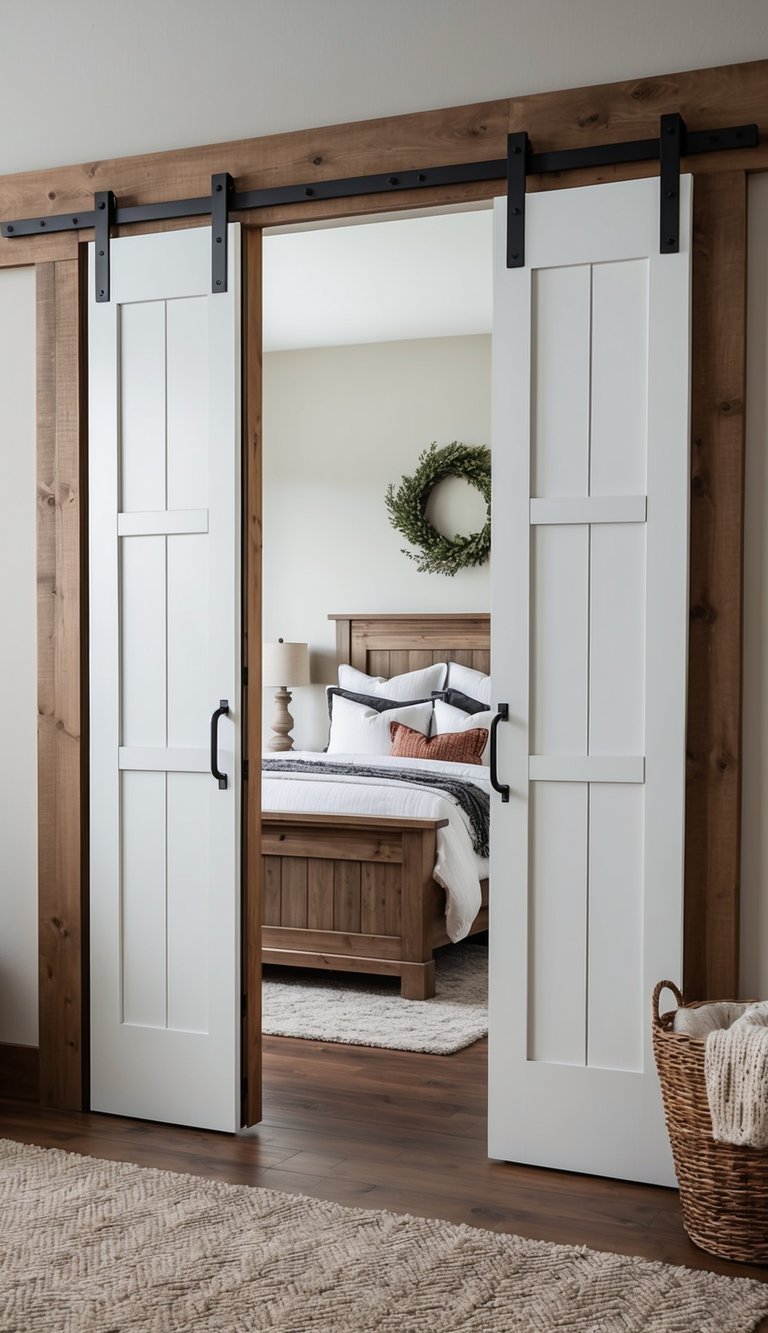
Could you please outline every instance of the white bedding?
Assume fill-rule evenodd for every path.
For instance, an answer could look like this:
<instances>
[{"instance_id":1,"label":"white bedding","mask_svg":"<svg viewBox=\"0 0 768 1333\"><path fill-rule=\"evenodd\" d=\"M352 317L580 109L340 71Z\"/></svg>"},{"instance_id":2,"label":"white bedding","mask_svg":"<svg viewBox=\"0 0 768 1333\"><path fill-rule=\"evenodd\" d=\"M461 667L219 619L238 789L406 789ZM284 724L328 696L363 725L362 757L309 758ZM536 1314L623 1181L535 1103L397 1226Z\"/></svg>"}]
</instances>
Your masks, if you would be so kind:
<instances>
[{"instance_id":1,"label":"white bedding","mask_svg":"<svg viewBox=\"0 0 768 1333\"><path fill-rule=\"evenodd\" d=\"M481 906L480 880L488 876L488 861L476 855L473 848L468 819L451 796L431 789L400 782L353 776L269 772L263 775L262 802L264 811L448 819L448 825L437 831L437 855L434 877L446 891L446 932L454 943L466 936ZM483 766L376 755L333 754L332 762L407 769L413 768L469 781L489 792L489 770ZM330 757L320 752L291 752L284 758L327 762Z\"/></svg>"}]
</instances>

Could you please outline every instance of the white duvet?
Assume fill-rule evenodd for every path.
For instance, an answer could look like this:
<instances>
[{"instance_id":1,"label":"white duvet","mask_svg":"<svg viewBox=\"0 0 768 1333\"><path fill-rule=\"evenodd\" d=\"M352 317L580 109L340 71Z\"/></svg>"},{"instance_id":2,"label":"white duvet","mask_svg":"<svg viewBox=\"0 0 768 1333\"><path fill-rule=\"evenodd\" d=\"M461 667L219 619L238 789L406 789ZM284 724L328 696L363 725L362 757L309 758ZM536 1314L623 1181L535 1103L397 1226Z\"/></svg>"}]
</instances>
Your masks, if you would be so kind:
<instances>
[{"instance_id":1,"label":"white duvet","mask_svg":"<svg viewBox=\"0 0 768 1333\"><path fill-rule=\"evenodd\" d=\"M474 852L468 818L452 797L437 790L401 782L355 776L269 772L263 775L262 802L264 811L447 819L449 824L437 831L434 877L446 891L446 932L454 943L466 936L481 906L480 881L488 876L488 862ZM406 769L413 768L470 781L485 791L489 792L489 770L484 766L384 756L363 756L352 754L335 754L329 756L315 752L292 752L284 758Z\"/></svg>"}]
</instances>

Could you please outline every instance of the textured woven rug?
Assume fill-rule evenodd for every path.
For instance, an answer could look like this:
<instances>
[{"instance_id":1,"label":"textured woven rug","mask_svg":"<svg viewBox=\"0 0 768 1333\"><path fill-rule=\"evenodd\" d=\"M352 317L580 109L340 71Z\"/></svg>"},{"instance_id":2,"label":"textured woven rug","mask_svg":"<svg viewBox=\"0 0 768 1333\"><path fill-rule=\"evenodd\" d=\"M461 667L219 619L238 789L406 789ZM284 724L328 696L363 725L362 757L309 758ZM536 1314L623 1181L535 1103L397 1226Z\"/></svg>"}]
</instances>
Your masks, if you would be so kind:
<instances>
[{"instance_id":1,"label":"textured woven rug","mask_svg":"<svg viewBox=\"0 0 768 1333\"><path fill-rule=\"evenodd\" d=\"M427 1001L404 1000L399 994L399 981L346 974L342 977L267 967L264 974L262 1031L266 1034L449 1055L487 1035L488 948L467 942L439 954L436 961L436 997Z\"/></svg>"},{"instance_id":2,"label":"textured woven rug","mask_svg":"<svg viewBox=\"0 0 768 1333\"><path fill-rule=\"evenodd\" d=\"M169 1333L197 1331L277 1330L281 1333L544 1333L748 1333L768 1310L768 1285L619 1256L525 1240L448 1223L349 1208L302 1197L0 1141L0 1330L11 1333Z\"/></svg>"}]
</instances>

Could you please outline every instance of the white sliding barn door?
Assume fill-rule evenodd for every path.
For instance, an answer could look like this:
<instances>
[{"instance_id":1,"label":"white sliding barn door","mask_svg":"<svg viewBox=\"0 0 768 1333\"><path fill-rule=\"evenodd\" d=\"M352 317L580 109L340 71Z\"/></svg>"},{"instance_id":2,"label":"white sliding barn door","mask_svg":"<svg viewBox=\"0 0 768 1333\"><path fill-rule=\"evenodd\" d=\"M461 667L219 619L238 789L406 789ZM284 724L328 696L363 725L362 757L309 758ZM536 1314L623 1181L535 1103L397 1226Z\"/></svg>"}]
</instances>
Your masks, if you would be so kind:
<instances>
[{"instance_id":1,"label":"white sliding barn door","mask_svg":"<svg viewBox=\"0 0 768 1333\"><path fill-rule=\"evenodd\" d=\"M230 226L228 292L211 296L211 231L207 228L115 240L112 244L112 301L95 303L91 246L89 476L91 852L91 1105L96 1110L230 1131L239 1126L240 944L240 286L239 227ZM224 789L211 774L211 716L225 699L230 712L219 719L216 761L228 780Z\"/></svg>"},{"instance_id":2,"label":"white sliding barn door","mask_svg":"<svg viewBox=\"0 0 768 1333\"><path fill-rule=\"evenodd\" d=\"M492 1157L649 1182L675 1183L651 1048L650 995L656 980L681 978L687 653L691 178L681 181L679 255L659 255L659 181L644 180L527 196L526 268L505 268L505 202L496 204L494 374L493 680L497 699L509 703L509 721L499 726L499 777L511 790L508 805L495 798L492 813L489 1151Z\"/></svg>"}]
</instances>

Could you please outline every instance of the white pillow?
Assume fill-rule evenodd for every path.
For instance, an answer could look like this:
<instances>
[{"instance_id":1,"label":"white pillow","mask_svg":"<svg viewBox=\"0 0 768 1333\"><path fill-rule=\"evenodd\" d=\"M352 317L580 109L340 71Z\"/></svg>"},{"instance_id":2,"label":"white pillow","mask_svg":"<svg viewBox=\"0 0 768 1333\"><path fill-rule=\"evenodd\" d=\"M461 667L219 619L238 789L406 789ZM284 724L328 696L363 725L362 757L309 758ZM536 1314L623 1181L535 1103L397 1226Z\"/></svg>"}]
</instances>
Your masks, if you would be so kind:
<instances>
[{"instance_id":1,"label":"white pillow","mask_svg":"<svg viewBox=\"0 0 768 1333\"><path fill-rule=\"evenodd\" d=\"M449 662L446 688L453 688L478 701L484 703L490 708L492 704L492 685L490 676L455 662Z\"/></svg>"},{"instance_id":2,"label":"white pillow","mask_svg":"<svg viewBox=\"0 0 768 1333\"><path fill-rule=\"evenodd\" d=\"M493 710L470 714L447 703L437 698L434 702L434 708L432 734L437 735L466 731L475 728L489 729L493 715ZM487 743L482 759L483 764L488 764L489 760L489 743Z\"/></svg>"},{"instance_id":3,"label":"white pillow","mask_svg":"<svg viewBox=\"0 0 768 1333\"><path fill-rule=\"evenodd\" d=\"M347 664L340 665L338 671L339 687L358 693L373 695L404 702L429 698L432 692L444 688L447 667L445 663L439 663L386 679L382 677L373 677Z\"/></svg>"},{"instance_id":4,"label":"white pillow","mask_svg":"<svg viewBox=\"0 0 768 1333\"><path fill-rule=\"evenodd\" d=\"M389 755L391 751L390 722L399 722L426 736L429 732L432 713L432 702L427 702L379 711L337 695L334 701L327 754L342 753L373 755Z\"/></svg>"}]
</instances>

